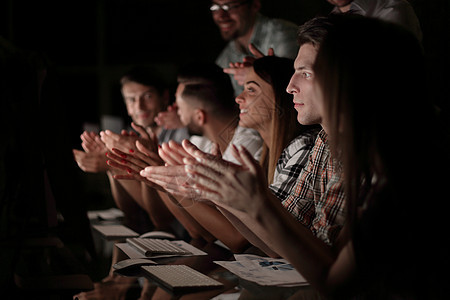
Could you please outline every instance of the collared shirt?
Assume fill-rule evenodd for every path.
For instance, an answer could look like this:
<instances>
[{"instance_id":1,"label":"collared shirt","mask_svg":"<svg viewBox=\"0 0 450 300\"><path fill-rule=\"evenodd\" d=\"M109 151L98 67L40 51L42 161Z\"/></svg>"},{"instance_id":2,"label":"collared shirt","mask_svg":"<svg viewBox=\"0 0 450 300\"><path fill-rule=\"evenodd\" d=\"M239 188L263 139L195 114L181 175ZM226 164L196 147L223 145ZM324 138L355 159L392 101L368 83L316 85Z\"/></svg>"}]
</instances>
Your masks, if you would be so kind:
<instances>
[{"instance_id":1,"label":"collared shirt","mask_svg":"<svg viewBox=\"0 0 450 300\"><path fill-rule=\"evenodd\" d=\"M159 144L168 142L171 140L181 143L184 139L188 139L191 137L190 136L186 127L181 127L183 128L171 129L167 129L163 128L158 136L158 140Z\"/></svg>"},{"instance_id":2,"label":"collared shirt","mask_svg":"<svg viewBox=\"0 0 450 300\"><path fill-rule=\"evenodd\" d=\"M254 44L262 53L266 54L269 48L273 48L275 55L288 58L295 59L298 52L299 47L297 43L297 35L298 25L295 24L286 20L269 18L258 13L255 23L250 42ZM228 68L230 62L242 62L245 56L253 56L251 53L243 52L236 46L235 41L230 41L224 48L216 59L216 64L223 68ZM232 81L236 96L242 92L243 88L242 86L238 85L231 74Z\"/></svg>"},{"instance_id":3,"label":"collared shirt","mask_svg":"<svg viewBox=\"0 0 450 300\"><path fill-rule=\"evenodd\" d=\"M262 152L263 141L261 137L257 131L253 129L249 128L242 127L238 125L235 130L234 134L225 151L223 152L222 157L224 160L232 162L236 164L240 164L232 154L232 150L231 145L233 144L238 147L238 146L242 146L246 148L253 156L256 160L260 159ZM190 137L190 141L201 150L206 153L210 153L213 144L210 140L203 136L194 135Z\"/></svg>"},{"instance_id":4,"label":"collared shirt","mask_svg":"<svg viewBox=\"0 0 450 300\"><path fill-rule=\"evenodd\" d=\"M341 173L332 159L325 131L321 130L318 135L314 147L311 152L307 166L303 169L299 177L296 185L289 196L282 202L286 209L303 224L307 227L319 238L328 244L333 244L337 236L345 221L345 197L342 182Z\"/></svg>"},{"instance_id":5,"label":"collared shirt","mask_svg":"<svg viewBox=\"0 0 450 300\"><path fill-rule=\"evenodd\" d=\"M319 130L318 128L314 128L303 133L290 142L288 146L283 151L278 160L274 174L272 183L269 187L274 194L280 201L284 201L290 194L297 181L302 169L306 166L310 155L310 152L313 148Z\"/></svg>"},{"instance_id":6,"label":"collared shirt","mask_svg":"<svg viewBox=\"0 0 450 300\"><path fill-rule=\"evenodd\" d=\"M354 0L351 4L349 12L365 16L377 18L401 25L408 29L422 42L422 30L418 19L413 8L409 2L405 0ZM332 12L335 13L340 13L339 9L335 7Z\"/></svg>"}]
</instances>

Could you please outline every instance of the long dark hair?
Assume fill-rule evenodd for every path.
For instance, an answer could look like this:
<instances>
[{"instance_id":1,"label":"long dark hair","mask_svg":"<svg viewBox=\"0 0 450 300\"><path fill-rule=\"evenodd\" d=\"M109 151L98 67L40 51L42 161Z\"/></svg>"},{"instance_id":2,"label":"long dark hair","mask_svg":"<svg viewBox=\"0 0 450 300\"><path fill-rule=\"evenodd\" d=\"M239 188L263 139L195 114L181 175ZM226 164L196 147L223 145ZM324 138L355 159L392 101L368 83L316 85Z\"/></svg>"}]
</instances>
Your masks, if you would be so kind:
<instances>
[{"instance_id":1,"label":"long dark hair","mask_svg":"<svg viewBox=\"0 0 450 300\"><path fill-rule=\"evenodd\" d=\"M347 15L330 17L334 24L320 48L314 68L317 87L322 93L328 132L332 149L332 155L342 161L350 224L353 231L353 243L364 247L355 247L356 258L362 251L364 258L358 268L368 263L372 268L369 282L387 289L389 295L399 295L420 299L420 294L425 299L446 285L439 286L438 264L448 263L448 254L440 255L442 251L431 251L435 246L439 247L443 228L449 228L441 209L448 214L447 201L442 199L449 196L445 187L448 183L449 154L447 133L437 120L432 101L427 98L425 64L423 50L417 39L410 33L396 25L371 18ZM429 276L426 283L413 284L423 276ZM428 224L434 224L431 231L427 228ZM440 172L440 168L445 168L447 172ZM437 284L431 288L428 284Z\"/></svg>"},{"instance_id":2,"label":"long dark hair","mask_svg":"<svg viewBox=\"0 0 450 300\"><path fill-rule=\"evenodd\" d=\"M328 132L334 156L340 159L343 164L348 198L355 204L353 200L358 199L365 185L371 185L373 175L380 176L389 180L403 170L394 170L404 166L401 162L404 143L393 132L423 132L423 125L415 119L422 117L428 120L433 116L432 106L426 95L425 65L422 48L414 36L398 26L375 19L350 15L331 17L335 24L320 48L314 69L316 73L316 80L322 91L326 109L325 113L330 121Z\"/></svg>"},{"instance_id":3,"label":"long dark hair","mask_svg":"<svg viewBox=\"0 0 450 300\"><path fill-rule=\"evenodd\" d=\"M262 164L267 164L268 183L272 182L277 162L284 148L297 136L301 133L302 127L297 120L297 114L293 106L292 96L286 92L286 88L294 71L292 59L273 56L266 56L255 60L253 67L255 73L265 81L271 85L275 96L274 106L271 110L272 120L271 125L272 139L269 146L271 152L265 147L261 160Z\"/></svg>"}]
</instances>

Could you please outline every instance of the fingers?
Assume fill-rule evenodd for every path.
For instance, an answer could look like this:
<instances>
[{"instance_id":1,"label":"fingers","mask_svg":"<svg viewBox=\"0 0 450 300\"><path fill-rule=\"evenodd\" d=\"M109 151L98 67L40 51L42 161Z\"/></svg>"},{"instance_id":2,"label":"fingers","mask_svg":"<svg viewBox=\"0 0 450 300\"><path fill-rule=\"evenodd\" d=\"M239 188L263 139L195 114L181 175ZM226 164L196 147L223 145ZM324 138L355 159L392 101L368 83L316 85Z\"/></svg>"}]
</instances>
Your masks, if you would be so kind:
<instances>
[{"instance_id":1,"label":"fingers","mask_svg":"<svg viewBox=\"0 0 450 300\"><path fill-rule=\"evenodd\" d=\"M184 126L179 118L178 114L177 113L177 108L176 104L172 104L174 105L168 106L167 111L158 113L158 114L155 118L155 122L160 126L162 126L167 129L172 129L181 128Z\"/></svg>"},{"instance_id":2,"label":"fingers","mask_svg":"<svg viewBox=\"0 0 450 300\"><path fill-rule=\"evenodd\" d=\"M94 132L90 132L84 131L80 136L81 140L86 142L89 143L94 141L96 134Z\"/></svg>"},{"instance_id":3,"label":"fingers","mask_svg":"<svg viewBox=\"0 0 450 300\"><path fill-rule=\"evenodd\" d=\"M187 175L184 170L184 166L180 165L178 166L170 166L152 167L148 167L141 171L140 175L146 178L146 180L150 181L160 186L168 192L172 193L176 193L178 195L183 195L183 193L189 192L188 186L189 187L192 185L191 180Z\"/></svg>"},{"instance_id":4,"label":"fingers","mask_svg":"<svg viewBox=\"0 0 450 300\"><path fill-rule=\"evenodd\" d=\"M211 154L217 157L222 157L222 152L221 154L220 148L218 144L219 143L213 143L212 147L210 153L211 151Z\"/></svg>"},{"instance_id":5,"label":"fingers","mask_svg":"<svg viewBox=\"0 0 450 300\"><path fill-rule=\"evenodd\" d=\"M158 178L158 176L164 177L168 178L176 176L182 176L185 174L184 167L183 165L177 165L175 166L149 166L142 170L140 174L145 177L150 178Z\"/></svg>"},{"instance_id":6,"label":"fingers","mask_svg":"<svg viewBox=\"0 0 450 300\"><path fill-rule=\"evenodd\" d=\"M249 46L249 50L256 58L260 58L266 56L252 43L250 43Z\"/></svg>"},{"instance_id":7,"label":"fingers","mask_svg":"<svg viewBox=\"0 0 450 300\"><path fill-rule=\"evenodd\" d=\"M95 139L94 137L96 151L101 152L106 152L107 150L105 143L102 142L100 137L99 135L95 135Z\"/></svg>"},{"instance_id":8,"label":"fingers","mask_svg":"<svg viewBox=\"0 0 450 300\"><path fill-rule=\"evenodd\" d=\"M138 138L137 135L131 135L127 133L127 135L123 135L117 134L109 130L105 130L107 131L101 131L100 134L101 141L105 143L106 147L111 150L113 148L117 148L122 150L123 151L128 151L132 154L135 150L135 143Z\"/></svg>"},{"instance_id":9,"label":"fingers","mask_svg":"<svg viewBox=\"0 0 450 300\"><path fill-rule=\"evenodd\" d=\"M136 124L133 122L131 122L131 124L132 128L138 132L141 137L146 139L150 139L150 134L146 131L144 127Z\"/></svg>"},{"instance_id":10,"label":"fingers","mask_svg":"<svg viewBox=\"0 0 450 300\"><path fill-rule=\"evenodd\" d=\"M116 169L127 172L129 175L133 174L133 171L131 165L132 164L126 164L128 163L124 160L122 160L118 157L111 153L109 153L108 152L107 157L110 158L107 162L108 165L115 169ZM137 169L135 169L134 171L136 174L137 170Z\"/></svg>"},{"instance_id":11,"label":"fingers","mask_svg":"<svg viewBox=\"0 0 450 300\"><path fill-rule=\"evenodd\" d=\"M207 157L215 158L215 156L206 153L202 151L196 146L189 141L189 140L186 139L182 141L182 145L183 147L190 156L201 159L202 158L209 158Z\"/></svg>"},{"instance_id":12,"label":"fingers","mask_svg":"<svg viewBox=\"0 0 450 300\"><path fill-rule=\"evenodd\" d=\"M137 156L147 163L147 165L154 166L159 166L164 165L164 162L158 154L152 151L151 151L143 145L140 141L136 141L136 147L140 151L136 153Z\"/></svg>"},{"instance_id":13,"label":"fingers","mask_svg":"<svg viewBox=\"0 0 450 300\"><path fill-rule=\"evenodd\" d=\"M233 157L238 161L241 166L244 166L244 162L241 157L239 153L239 151L237 147L233 144L231 144L232 148L231 149Z\"/></svg>"},{"instance_id":14,"label":"fingers","mask_svg":"<svg viewBox=\"0 0 450 300\"><path fill-rule=\"evenodd\" d=\"M243 168L238 165L228 161L223 160L221 157L212 155L213 154L208 154L200 150L194 145L185 139L182 144L185 149L191 156L197 160L195 161L201 163L215 171L220 173L226 170L231 168L231 169L235 168L237 170ZM186 160L185 164L188 162ZM193 163L188 163L191 164Z\"/></svg>"},{"instance_id":15,"label":"fingers","mask_svg":"<svg viewBox=\"0 0 450 300\"><path fill-rule=\"evenodd\" d=\"M108 139L114 141L119 141L121 136L121 135L115 133L109 130L104 130L106 131L101 131L100 134L101 140L106 143L105 139L108 140ZM128 133L124 130L122 130L123 136L126 136L127 134Z\"/></svg>"},{"instance_id":16,"label":"fingers","mask_svg":"<svg viewBox=\"0 0 450 300\"><path fill-rule=\"evenodd\" d=\"M241 156L242 161L242 165L248 168L248 169L251 173L256 175L261 173L260 170L260 165L248 151L245 147L241 146L240 145L239 154L240 158Z\"/></svg>"},{"instance_id":17,"label":"fingers","mask_svg":"<svg viewBox=\"0 0 450 300\"><path fill-rule=\"evenodd\" d=\"M186 151L180 149L181 147L177 146L175 142L171 141L170 143L162 143L160 148L158 152L161 158L169 165L178 165L183 164L183 160L182 162L184 156L179 153L182 153ZM182 152L179 151L184 151Z\"/></svg>"},{"instance_id":18,"label":"fingers","mask_svg":"<svg viewBox=\"0 0 450 300\"><path fill-rule=\"evenodd\" d=\"M140 153L136 153L133 155L128 155L119 150L113 147L112 151L116 154L115 158L119 158L117 156L121 157L120 158L118 162L127 165L134 167L135 166L140 169L137 171L139 171L145 168L149 164L145 161L146 157L146 156ZM108 152L107 157L110 157Z\"/></svg>"},{"instance_id":19,"label":"fingers","mask_svg":"<svg viewBox=\"0 0 450 300\"><path fill-rule=\"evenodd\" d=\"M185 196L191 194L192 194L192 188L190 188L180 179L176 180L174 176L169 180L167 180L167 178L160 177L160 179L156 178L150 178L152 179L147 178L147 180L153 184L158 186L160 190L162 190L169 193L180 196Z\"/></svg>"},{"instance_id":20,"label":"fingers","mask_svg":"<svg viewBox=\"0 0 450 300\"><path fill-rule=\"evenodd\" d=\"M174 142L176 141L171 140L168 144L170 149L171 149L172 153L175 153L178 157L184 158L192 157L183 147L180 143Z\"/></svg>"},{"instance_id":21,"label":"fingers","mask_svg":"<svg viewBox=\"0 0 450 300\"><path fill-rule=\"evenodd\" d=\"M216 171L203 165L185 165L185 171L190 179L190 184L195 186L199 185L207 188L212 191L216 191L220 189L222 184L225 184L224 179L224 173Z\"/></svg>"},{"instance_id":22,"label":"fingers","mask_svg":"<svg viewBox=\"0 0 450 300\"><path fill-rule=\"evenodd\" d=\"M225 73L233 75L235 75L236 71L237 73L237 68L225 68L223 69L224 73Z\"/></svg>"},{"instance_id":23,"label":"fingers","mask_svg":"<svg viewBox=\"0 0 450 300\"><path fill-rule=\"evenodd\" d=\"M74 158L76 161L78 157L79 158L83 155L83 151L81 151L76 149L72 149L72 152L74 156Z\"/></svg>"},{"instance_id":24,"label":"fingers","mask_svg":"<svg viewBox=\"0 0 450 300\"><path fill-rule=\"evenodd\" d=\"M97 149L97 142L96 138L98 138L98 136L93 132L88 132L84 131L80 136L80 137L82 141L81 145L83 149L87 152L91 152L100 151L100 149Z\"/></svg>"}]
</instances>

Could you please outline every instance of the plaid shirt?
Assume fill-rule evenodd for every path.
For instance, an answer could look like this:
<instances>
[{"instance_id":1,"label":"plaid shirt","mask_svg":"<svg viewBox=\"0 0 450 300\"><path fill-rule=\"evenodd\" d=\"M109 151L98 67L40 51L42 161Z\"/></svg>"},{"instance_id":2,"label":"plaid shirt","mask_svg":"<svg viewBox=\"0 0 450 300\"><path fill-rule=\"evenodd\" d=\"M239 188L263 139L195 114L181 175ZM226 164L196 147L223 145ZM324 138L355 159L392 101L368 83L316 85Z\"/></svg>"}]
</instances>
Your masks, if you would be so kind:
<instances>
[{"instance_id":1,"label":"plaid shirt","mask_svg":"<svg viewBox=\"0 0 450 300\"><path fill-rule=\"evenodd\" d=\"M307 166L302 171L295 186L292 190L290 195L282 202L288 211L307 227L319 238L328 244L333 244L334 241L345 220L345 198L341 176L331 157L326 134L322 129L319 133L314 146L311 152Z\"/></svg>"},{"instance_id":2,"label":"plaid shirt","mask_svg":"<svg viewBox=\"0 0 450 300\"><path fill-rule=\"evenodd\" d=\"M283 151L278 160L274 174L273 181L269 187L277 198L283 201L291 194L291 191L295 185L302 170L306 165L308 161L310 153L314 145L319 129L314 128L303 133L290 142L288 146Z\"/></svg>"}]
</instances>

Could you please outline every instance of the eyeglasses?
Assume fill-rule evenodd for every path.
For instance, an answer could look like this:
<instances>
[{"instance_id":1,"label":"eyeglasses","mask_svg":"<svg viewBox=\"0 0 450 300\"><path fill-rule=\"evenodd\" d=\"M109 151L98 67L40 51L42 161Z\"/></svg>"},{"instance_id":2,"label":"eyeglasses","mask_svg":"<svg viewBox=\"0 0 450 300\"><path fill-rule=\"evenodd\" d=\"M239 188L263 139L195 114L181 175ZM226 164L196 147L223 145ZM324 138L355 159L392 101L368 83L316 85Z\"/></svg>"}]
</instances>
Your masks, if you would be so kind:
<instances>
[{"instance_id":1,"label":"eyeglasses","mask_svg":"<svg viewBox=\"0 0 450 300\"><path fill-rule=\"evenodd\" d=\"M212 12L216 12L220 10L221 9L227 12L231 11L237 8L250 2L250 1L246 0L248 1L234 1L223 4L222 5L214 3L210 6L210 11ZM235 3L237 4L232 4Z\"/></svg>"}]
</instances>

